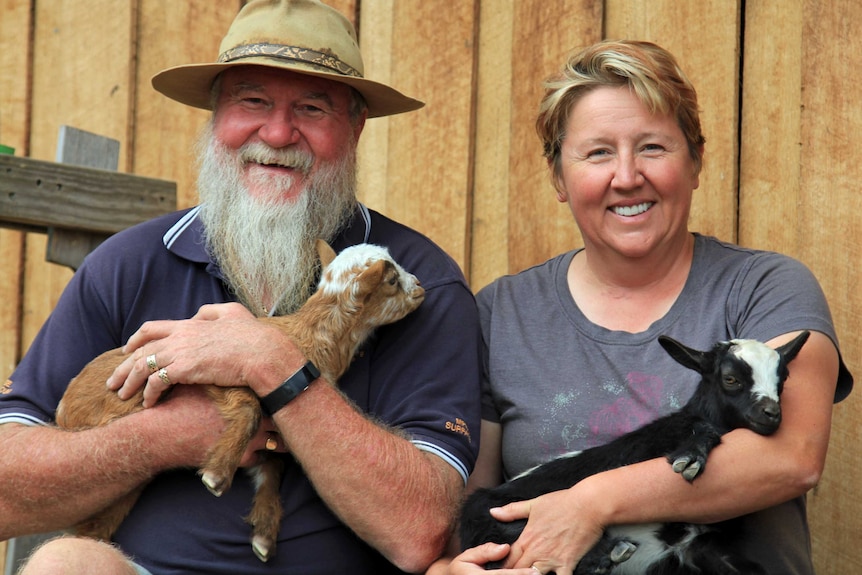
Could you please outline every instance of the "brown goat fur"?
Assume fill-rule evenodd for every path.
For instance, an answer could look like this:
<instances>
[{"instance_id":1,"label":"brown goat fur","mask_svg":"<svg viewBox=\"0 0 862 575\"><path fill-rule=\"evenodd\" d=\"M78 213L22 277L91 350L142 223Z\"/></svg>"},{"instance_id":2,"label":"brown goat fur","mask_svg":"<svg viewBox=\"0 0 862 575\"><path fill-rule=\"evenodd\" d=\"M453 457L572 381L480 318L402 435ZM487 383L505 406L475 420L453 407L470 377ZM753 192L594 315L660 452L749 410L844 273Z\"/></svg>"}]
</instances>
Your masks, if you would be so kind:
<instances>
[{"instance_id":1,"label":"brown goat fur","mask_svg":"<svg viewBox=\"0 0 862 575\"><path fill-rule=\"evenodd\" d=\"M323 271L318 289L299 310L288 316L257 319L282 330L295 342L304 355L316 365L326 381L335 384L348 367L357 349L376 327L397 321L416 309L424 299L424 291L414 276L406 272L392 260L384 248L363 244L347 248L338 257L324 241L317 243ZM57 409L56 424L66 430L82 430L104 425L116 419L143 409L143 388L125 402L105 387L105 382L114 370L128 357L118 348L96 357L70 383ZM207 394L217 405L226 423L224 431L199 472L206 487L216 495L221 495L229 488L242 456L259 425L262 415L257 396L247 387L223 387L207 385ZM252 548L263 562L274 555L278 531L282 516L279 487L283 466L282 458L264 453L261 463L251 470L258 481L251 512L246 520L252 527ZM134 505L146 483L120 500L74 527L78 535L109 540Z\"/></svg>"}]
</instances>

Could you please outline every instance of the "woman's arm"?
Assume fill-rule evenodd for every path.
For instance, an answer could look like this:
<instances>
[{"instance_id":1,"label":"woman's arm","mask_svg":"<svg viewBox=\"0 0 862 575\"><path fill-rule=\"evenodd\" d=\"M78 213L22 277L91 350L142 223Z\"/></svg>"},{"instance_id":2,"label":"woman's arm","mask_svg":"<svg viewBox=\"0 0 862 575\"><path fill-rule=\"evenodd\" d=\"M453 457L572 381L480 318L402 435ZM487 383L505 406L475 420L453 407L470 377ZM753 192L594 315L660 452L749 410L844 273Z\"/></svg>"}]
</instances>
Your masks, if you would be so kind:
<instances>
[{"instance_id":1,"label":"woman's arm","mask_svg":"<svg viewBox=\"0 0 862 575\"><path fill-rule=\"evenodd\" d=\"M435 562L426 573L426 575L461 575L485 573L484 565L491 561L498 561L506 557L509 552L509 545L486 544L461 553L458 534L454 533L450 539L446 555ZM501 484L503 479L502 464L502 429L500 424L482 419L480 431L480 449L475 467L468 481L465 494L468 495L477 489L493 487ZM522 573L531 573L529 568ZM511 571L512 575L519 572Z\"/></svg>"}]
</instances>

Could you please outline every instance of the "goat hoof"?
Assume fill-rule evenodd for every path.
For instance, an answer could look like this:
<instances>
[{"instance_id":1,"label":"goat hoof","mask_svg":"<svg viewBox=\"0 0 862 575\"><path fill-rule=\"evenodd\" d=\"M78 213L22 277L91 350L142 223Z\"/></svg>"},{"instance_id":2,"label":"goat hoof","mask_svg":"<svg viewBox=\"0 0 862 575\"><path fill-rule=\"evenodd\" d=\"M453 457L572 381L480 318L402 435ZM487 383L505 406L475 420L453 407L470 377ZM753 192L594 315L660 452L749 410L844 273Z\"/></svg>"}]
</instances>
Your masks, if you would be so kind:
<instances>
[{"instance_id":1,"label":"goat hoof","mask_svg":"<svg viewBox=\"0 0 862 575\"><path fill-rule=\"evenodd\" d=\"M682 473L683 476L687 481L692 482L700 473L702 469L699 462L696 461L691 463Z\"/></svg>"},{"instance_id":2,"label":"goat hoof","mask_svg":"<svg viewBox=\"0 0 862 575\"><path fill-rule=\"evenodd\" d=\"M611 561L616 564L622 563L628 560L638 548L638 546L631 542L623 540L618 542L611 551L610 556Z\"/></svg>"},{"instance_id":3,"label":"goat hoof","mask_svg":"<svg viewBox=\"0 0 862 575\"><path fill-rule=\"evenodd\" d=\"M273 542L269 539L255 534L252 539L252 547L255 554L262 562L267 562L272 555L272 550Z\"/></svg>"},{"instance_id":4,"label":"goat hoof","mask_svg":"<svg viewBox=\"0 0 862 575\"><path fill-rule=\"evenodd\" d=\"M209 471L202 472L201 478L202 482L211 493L219 498L225 491L225 480L214 473Z\"/></svg>"},{"instance_id":5,"label":"goat hoof","mask_svg":"<svg viewBox=\"0 0 862 575\"><path fill-rule=\"evenodd\" d=\"M687 481L691 482L702 472L702 463L698 458L694 458L687 456L681 456L673 461L672 467L673 471L682 475Z\"/></svg>"}]
</instances>

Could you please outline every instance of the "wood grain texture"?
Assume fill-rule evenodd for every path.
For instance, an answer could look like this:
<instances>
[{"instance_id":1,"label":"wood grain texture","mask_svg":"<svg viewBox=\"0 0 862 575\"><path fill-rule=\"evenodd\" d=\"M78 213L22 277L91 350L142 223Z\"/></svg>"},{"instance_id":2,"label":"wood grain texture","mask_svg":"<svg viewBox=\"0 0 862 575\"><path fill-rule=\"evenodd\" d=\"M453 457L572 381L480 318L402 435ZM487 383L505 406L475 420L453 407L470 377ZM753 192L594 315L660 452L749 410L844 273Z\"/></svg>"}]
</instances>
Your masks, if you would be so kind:
<instances>
[{"instance_id":1,"label":"wood grain texture","mask_svg":"<svg viewBox=\"0 0 862 575\"><path fill-rule=\"evenodd\" d=\"M500 273L513 273L543 261L557 254L581 245L580 237L567 205L558 203L534 125L540 100L544 92L543 83L550 75L557 73L571 52L601 39L601 24L603 16L603 3L596 0L556 0L545 2L515 2L512 50L512 114L510 119L511 141L509 168L508 208L509 214L508 267Z\"/></svg>"},{"instance_id":2,"label":"wood grain texture","mask_svg":"<svg viewBox=\"0 0 862 575\"><path fill-rule=\"evenodd\" d=\"M0 155L0 220L37 227L53 227L110 233L116 232L164 213L175 205L175 184L168 181L129 175L110 171L9 156Z\"/></svg>"},{"instance_id":3,"label":"wood grain texture","mask_svg":"<svg viewBox=\"0 0 862 575\"><path fill-rule=\"evenodd\" d=\"M29 2L17 0L0 0L0 84L0 144L13 147L17 155L25 155L28 151L30 50L26 49L30 44L30 33L32 29L31 7ZM11 373L20 357L22 272L24 263L24 233L0 229L0 267L3 271L3 279L0 283L0 377L2 382ZM0 549L0 570L6 553Z\"/></svg>"},{"instance_id":4,"label":"wood grain texture","mask_svg":"<svg viewBox=\"0 0 862 575\"><path fill-rule=\"evenodd\" d=\"M127 150L132 127L130 112L131 82L134 72L134 4L101 0L85 3L70 3L59 0L47 0L36 3L33 45L31 158L49 160L54 158L59 127L65 124L113 138L120 142L121 150ZM46 237L29 234L27 238L24 280L24 303L22 345L27 348L52 308L72 274L66 268L45 262ZM120 171L128 170L128 163L121 158Z\"/></svg>"},{"instance_id":5,"label":"wood grain texture","mask_svg":"<svg viewBox=\"0 0 862 575\"><path fill-rule=\"evenodd\" d=\"M508 270L510 217L508 197L510 186L509 158L512 146L511 123L513 119L512 80L514 13L515 0L500 0L492 5L486 2L480 3L476 112L473 173L473 212L471 226L471 264L468 271L472 287L477 290Z\"/></svg>"},{"instance_id":6,"label":"wood grain texture","mask_svg":"<svg viewBox=\"0 0 862 575\"><path fill-rule=\"evenodd\" d=\"M363 149L360 177L374 180L376 201L364 196L369 205L431 237L465 269L468 256L468 229L471 211L473 118L472 114L476 50L477 2L460 1L443 4L439 2L396 2L391 5L390 17L382 18L380 36L389 39L388 46L376 40L367 45L368 77L388 82L404 93L424 101L427 106L415 112L369 121L366 126L383 122L386 126L378 126L375 144L382 144L381 148ZM376 20L372 20L373 6L363 5L361 27L363 38L377 37ZM386 149L385 161L381 159L380 149ZM380 189L385 189L385 199L378 195ZM387 53L398 54L399 58L390 58Z\"/></svg>"},{"instance_id":7,"label":"wood grain texture","mask_svg":"<svg viewBox=\"0 0 862 575\"><path fill-rule=\"evenodd\" d=\"M242 4L239 0L220 0L181 2L166 0L140 0L135 51L137 59L137 70L131 90L134 96L131 116L134 127L134 139L128 151L131 157L130 171L143 175L152 175L176 182L178 191L177 204L181 209L197 204L195 146L201 130L210 117L210 112L178 103L155 91L151 84L151 78L163 69L182 64L213 62L217 60L220 42Z\"/></svg>"},{"instance_id":8,"label":"wood grain texture","mask_svg":"<svg viewBox=\"0 0 862 575\"><path fill-rule=\"evenodd\" d=\"M797 195L796 230L794 246L784 246L783 251L795 255L810 267L821 283L828 299L848 367L859 377L862 373L860 315L862 296L858 288L860 281L860 245L858 240L862 202L859 191L860 172L859 151L862 144L862 71L856 63L856 55L862 53L862 35L860 31L860 4L853 0L840 0L829 3L805 0L800 34L802 46L800 128L799 179ZM835 409L832 437L825 476L810 498L813 547L819 573L849 573L862 571L862 556L857 535L862 532L862 496L854 472L862 468L862 453L858 445L862 423L862 400L858 391ZM776 222L779 229L794 220Z\"/></svg>"},{"instance_id":9,"label":"wood grain texture","mask_svg":"<svg viewBox=\"0 0 862 575\"><path fill-rule=\"evenodd\" d=\"M608 38L629 38L655 42L671 52L697 90L703 132L706 138L704 166L700 176L700 187L694 193L689 228L728 241L736 241L738 162L738 125L740 30L741 1L651 0L608 0L604 34Z\"/></svg>"}]
</instances>

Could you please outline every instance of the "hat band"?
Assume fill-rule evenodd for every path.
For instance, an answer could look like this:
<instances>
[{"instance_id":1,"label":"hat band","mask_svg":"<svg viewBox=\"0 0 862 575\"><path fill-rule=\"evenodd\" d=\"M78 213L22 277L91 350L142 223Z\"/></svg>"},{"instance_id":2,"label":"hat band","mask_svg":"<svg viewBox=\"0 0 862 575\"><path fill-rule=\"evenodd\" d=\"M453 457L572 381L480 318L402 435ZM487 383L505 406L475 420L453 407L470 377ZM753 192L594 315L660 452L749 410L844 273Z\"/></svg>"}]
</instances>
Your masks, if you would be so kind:
<instances>
[{"instance_id":1,"label":"hat band","mask_svg":"<svg viewBox=\"0 0 862 575\"><path fill-rule=\"evenodd\" d=\"M246 58L260 56L275 58L290 61L302 62L333 71L341 75L363 78L362 74L333 55L305 48L299 47L265 43L258 43L235 47L225 51L218 58L218 63L225 63Z\"/></svg>"}]
</instances>

